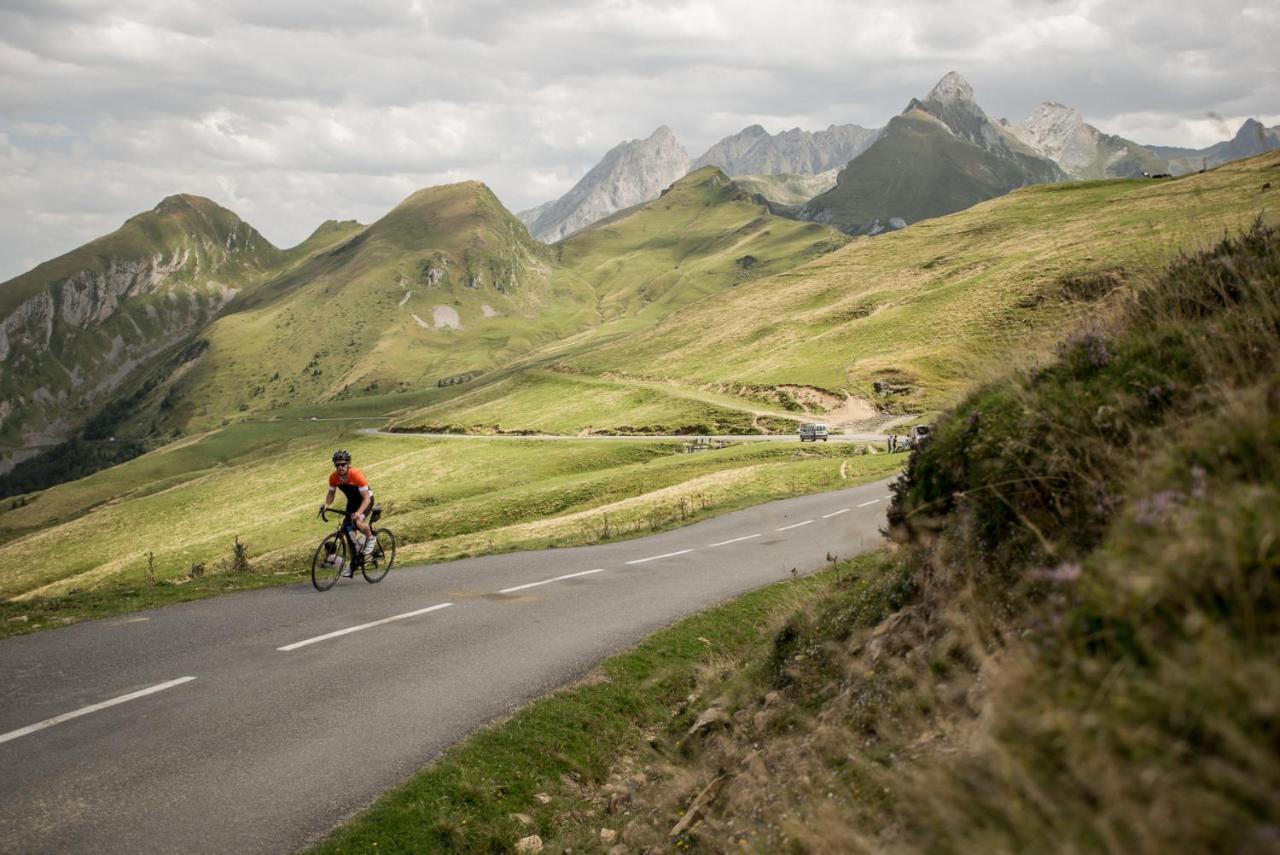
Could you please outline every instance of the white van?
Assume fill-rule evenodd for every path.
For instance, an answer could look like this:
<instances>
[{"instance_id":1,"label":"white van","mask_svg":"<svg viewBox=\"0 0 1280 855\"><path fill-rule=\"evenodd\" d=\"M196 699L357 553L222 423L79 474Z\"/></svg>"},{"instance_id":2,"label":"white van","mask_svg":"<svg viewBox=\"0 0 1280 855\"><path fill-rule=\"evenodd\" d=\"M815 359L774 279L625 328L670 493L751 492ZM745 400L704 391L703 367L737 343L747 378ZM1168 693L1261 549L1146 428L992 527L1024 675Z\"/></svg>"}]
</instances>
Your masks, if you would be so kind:
<instances>
[{"instance_id":1,"label":"white van","mask_svg":"<svg viewBox=\"0 0 1280 855\"><path fill-rule=\"evenodd\" d=\"M801 426L799 430L799 438L801 442L807 441L828 441L828 426L824 423L806 423Z\"/></svg>"}]
</instances>

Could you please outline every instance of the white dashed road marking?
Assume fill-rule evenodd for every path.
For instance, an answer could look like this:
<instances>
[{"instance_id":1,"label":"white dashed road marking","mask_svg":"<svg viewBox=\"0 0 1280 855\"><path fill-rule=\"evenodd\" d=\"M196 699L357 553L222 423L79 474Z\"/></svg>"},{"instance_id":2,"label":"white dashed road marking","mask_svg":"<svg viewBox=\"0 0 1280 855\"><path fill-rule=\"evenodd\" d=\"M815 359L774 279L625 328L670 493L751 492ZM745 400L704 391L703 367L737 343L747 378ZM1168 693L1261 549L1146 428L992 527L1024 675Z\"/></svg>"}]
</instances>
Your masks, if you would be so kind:
<instances>
[{"instance_id":1,"label":"white dashed road marking","mask_svg":"<svg viewBox=\"0 0 1280 855\"><path fill-rule=\"evenodd\" d=\"M424 614L452 606L454 603L442 603L436 605L340 630L277 648L280 652L288 652L311 644L400 620Z\"/></svg>"},{"instance_id":2,"label":"white dashed road marking","mask_svg":"<svg viewBox=\"0 0 1280 855\"><path fill-rule=\"evenodd\" d=\"M510 593L551 583L568 579L585 576L601 572L606 568L598 568L592 570L558 576L553 578L500 590L499 593Z\"/></svg>"},{"instance_id":3,"label":"white dashed road marking","mask_svg":"<svg viewBox=\"0 0 1280 855\"><path fill-rule=\"evenodd\" d=\"M860 508L868 506L879 502L882 500L878 498L858 505L856 506Z\"/></svg>"},{"instance_id":4,"label":"white dashed road marking","mask_svg":"<svg viewBox=\"0 0 1280 855\"><path fill-rule=\"evenodd\" d=\"M187 676L159 684L70 712L0 735L0 743L19 738L52 726L99 710L159 692L172 687L195 680L195 676Z\"/></svg>"},{"instance_id":5,"label":"white dashed road marking","mask_svg":"<svg viewBox=\"0 0 1280 855\"><path fill-rule=\"evenodd\" d=\"M762 536L757 533L712 544L708 548L721 546L739 542L755 538Z\"/></svg>"},{"instance_id":6,"label":"white dashed road marking","mask_svg":"<svg viewBox=\"0 0 1280 855\"><path fill-rule=\"evenodd\" d=\"M803 526L815 521L811 519L801 522L797 523L776 529L780 532L788 530Z\"/></svg>"},{"instance_id":7,"label":"white dashed road marking","mask_svg":"<svg viewBox=\"0 0 1280 855\"><path fill-rule=\"evenodd\" d=\"M823 514L823 519L830 518L847 512L851 509L849 508L844 508L837 511L824 515Z\"/></svg>"},{"instance_id":8,"label":"white dashed road marking","mask_svg":"<svg viewBox=\"0 0 1280 855\"><path fill-rule=\"evenodd\" d=\"M654 560L686 554L694 550L691 548L674 552L625 562L628 565L643 563Z\"/></svg>"}]
</instances>

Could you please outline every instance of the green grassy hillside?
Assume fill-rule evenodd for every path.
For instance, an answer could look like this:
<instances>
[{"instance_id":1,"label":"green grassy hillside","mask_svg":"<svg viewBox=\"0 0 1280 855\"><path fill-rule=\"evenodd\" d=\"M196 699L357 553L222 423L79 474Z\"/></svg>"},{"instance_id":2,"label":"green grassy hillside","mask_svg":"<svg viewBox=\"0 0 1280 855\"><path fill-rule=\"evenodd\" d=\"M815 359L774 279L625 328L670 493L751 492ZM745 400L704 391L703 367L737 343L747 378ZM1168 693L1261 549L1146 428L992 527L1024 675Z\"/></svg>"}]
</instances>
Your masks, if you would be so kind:
<instances>
[{"instance_id":1,"label":"green grassy hillside","mask_svg":"<svg viewBox=\"0 0 1280 855\"><path fill-rule=\"evenodd\" d=\"M644 331L564 359L569 368L600 377L623 376L699 386L731 384L765 389L785 384L806 385L862 396L890 409L925 410L947 406L975 380L1015 355L1028 360L1062 326L1125 294L1133 284L1183 250L1193 250L1247 224L1261 212L1274 219L1261 185L1276 173L1280 156L1270 154L1171 181L1123 180L1033 186L951 216L922 222L898 233L859 241L784 274L748 283L688 307Z\"/></svg>"},{"instance_id":2,"label":"green grassy hillside","mask_svg":"<svg viewBox=\"0 0 1280 855\"><path fill-rule=\"evenodd\" d=\"M848 238L825 226L788 220L770 215L766 206L714 167L705 167L681 179L658 199L629 210L555 244L556 262L565 280L590 289L596 320L580 333L540 349L513 364L512 370L535 372L514 380L509 370L479 381L466 397L409 410L394 423L405 428L452 426L483 431L500 424L503 430L576 433L583 430L634 428L644 432L658 432L693 425L724 429L748 428L764 407L733 396L708 397L678 390L591 381L564 373L554 377L539 369L562 370L561 361L573 354L589 353L603 342L622 340L689 305L716 300L719 295L831 252L848 242Z\"/></svg>"},{"instance_id":3,"label":"green grassy hillside","mask_svg":"<svg viewBox=\"0 0 1280 855\"><path fill-rule=\"evenodd\" d=\"M483 184L471 182L419 191L380 220L233 304L201 337L200 350L178 368L154 399L165 402L163 423L173 429L192 430L219 424L225 419L289 406L397 390L422 389L459 375L484 372L540 344L556 340L596 320L591 290L556 270L545 247L535 242Z\"/></svg>"},{"instance_id":4,"label":"green grassy hillside","mask_svg":"<svg viewBox=\"0 0 1280 855\"><path fill-rule=\"evenodd\" d=\"M595 851L621 842L629 851L752 852L1270 852L1280 820L1280 663L1274 653L1280 641L1280 231L1260 224L1202 253L1177 258L1164 272L1129 290L1131 299L1087 320L1037 369L1007 371L945 413L930 444L913 453L888 515L894 547L752 595L679 624L462 744L336 834L320 851L507 848L536 830L547 851ZM789 616L771 606L790 600Z\"/></svg>"},{"instance_id":5,"label":"green grassy hillside","mask_svg":"<svg viewBox=\"0 0 1280 855\"><path fill-rule=\"evenodd\" d=\"M26 630L73 619L209 594L232 588L295 581L308 570L311 551L328 529L314 514L325 492L332 448L348 447L375 487L406 562L424 562L477 553L594 542L646 533L759 501L881 478L900 467L901 457L862 454L849 443L797 451L772 442L686 455L680 442L505 440L429 440L424 438L352 435L352 422L244 422L184 439L109 470L0 506L0 541L25 559L0 569L0 633ZM237 537L246 547L252 571L235 574L231 557Z\"/></svg>"},{"instance_id":6,"label":"green grassy hillside","mask_svg":"<svg viewBox=\"0 0 1280 855\"><path fill-rule=\"evenodd\" d=\"M286 261L284 255L235 214L204 198L181 195L168 197L153 210L132 218L116 231L0 285L0 441L10 449L55 443L73 434L104 404L137 383L149 365L213 318L237 294L250 289Z\"/></svg>"},{"instance_id":7,"label":"green grassy hillside","mask_svg":"<svg viewBox=\"0 0 1280 855\"><path fill-rule=\"evenodd\" d=\"M913 455L889 516L900 548L781 626L769 655L723 670L743 676L707 681L692 710L718 707L726 723L714 738L688 737L688 714L673 717L669 737L649 740L663 755L662 767L615 766L643 782L630 796L631 846L664 842L695 794L719 775L718 796L674 842L695 851L725 851L744 838L763 851L999 851L1206 852L1269 851L1280 812L1280 755L1277 751L1280 614L1280 233L1262 226L1196 257L1180 259L1113 315L1083 326L1040 371L1011 373L971 394L942 420L933 443ZM553 842L576 846L595 833L595 823ZM638 738L634 756L655 756Z\"/></svg>"},{"instance_id":8,"label":"green grassy hillside","mask_svg":"<svg viewBox=\"0 0 1280 855\"><path fill-rule=\"evenodd\" d=\"M594 287L602 320L626 320L626 328L644 327L679 307L746 281L782 271L843 245L848 239L823 226L786 220L769 215L767 207L716 167L704 167L675 182L661 197L568 238L556 245L558 263Z\"/></svg>"},{"instance_id":9,"label":"green grassy hillside","mask_svg":"<svg viewBox=\"0 0 1280 855\"><path fill-rule=\"evenodd\" d=\"M891 119L878 141L841 170L835 187L804 204L803 217L833 224L850 233L867 233L877 224L886 229L891 218L899 218L907 224L960 211L1028 184L1054 181L1056 177L1052 162L1016 151L1001 157L953 133L942 121L921 109L913 109Z\"/></svg>"},{"instance_id":10,"label":"green grassy hillside","mask_svg":"<svg viewBox=\"0 0 1280 855\"><path fill-rule=\"evenodd\" d=\"M778 174L737 176L734 181L749 192L758 193L775 204L785 206L798 206L829 190L835 185L838 169L833 169L816 175Z\"/></svg>"}]
</instances>

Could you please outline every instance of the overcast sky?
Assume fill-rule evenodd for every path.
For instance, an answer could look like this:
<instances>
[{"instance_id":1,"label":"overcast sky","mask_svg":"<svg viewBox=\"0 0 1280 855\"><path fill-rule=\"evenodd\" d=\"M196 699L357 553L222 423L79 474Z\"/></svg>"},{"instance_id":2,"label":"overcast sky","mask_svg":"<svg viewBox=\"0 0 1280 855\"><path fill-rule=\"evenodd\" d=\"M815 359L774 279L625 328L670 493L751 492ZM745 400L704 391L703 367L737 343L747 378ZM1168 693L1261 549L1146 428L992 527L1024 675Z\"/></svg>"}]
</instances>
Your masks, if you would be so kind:
<instances>
[{"instance_id":1,"label":"overcast sky","mask_svg":"<svg viewBox=\"0 0 1280 855\"><path fill-rule=\"evenodd\" d=\"M1043 99L1077 106L1097 128L1145 143L1203 147L1231 135L1246 116L1280 124L1280 1L1257 2L906 0L893 2L621 2L617 0L364 0L356 5L285 0L0 0L0 282L105 233L174 192L200 193L230 208L283 248L299 242L326 218L373 221L416 188L466 179L484 180L514 212L562 195L611 147L667 124L694 158L719 139L755 122L772 131L849 123L878 128L951 69L962 73L991 117L1023 118Z\"/></svg>"}]
</instances>

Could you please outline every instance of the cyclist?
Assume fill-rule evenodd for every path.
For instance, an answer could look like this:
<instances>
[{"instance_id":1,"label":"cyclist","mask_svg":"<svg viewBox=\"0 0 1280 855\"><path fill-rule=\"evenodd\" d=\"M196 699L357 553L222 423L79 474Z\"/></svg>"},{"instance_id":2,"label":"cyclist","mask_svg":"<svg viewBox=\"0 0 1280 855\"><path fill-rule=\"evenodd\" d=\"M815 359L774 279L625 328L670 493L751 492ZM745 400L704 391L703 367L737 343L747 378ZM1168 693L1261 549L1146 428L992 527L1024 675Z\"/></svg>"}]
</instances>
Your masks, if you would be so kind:
<instances>
[{"instance_id":1,"label":"cyclist","mask_svg":"<svg viewBox=\"0 0 1280 855\"><path fill-rule=\"evenodd\" d=\"M368 521L368 514L374 503L373 495L368 482L361 470L351 466L351 455L346 449L333 452L332 459L335 471L329 475L327 496L320 508L325 509L332 503L338 490L342 491L348 501L345 513L351 522L366 538L363 548L363 554L367 556L373 552L375 542L372 530ZM352 571L350 566L341 571L344 576L350 576Z\"/></svg>"}]
</instances>

